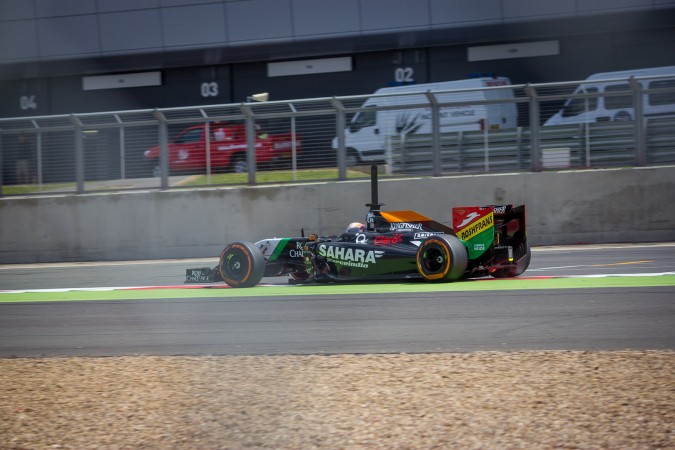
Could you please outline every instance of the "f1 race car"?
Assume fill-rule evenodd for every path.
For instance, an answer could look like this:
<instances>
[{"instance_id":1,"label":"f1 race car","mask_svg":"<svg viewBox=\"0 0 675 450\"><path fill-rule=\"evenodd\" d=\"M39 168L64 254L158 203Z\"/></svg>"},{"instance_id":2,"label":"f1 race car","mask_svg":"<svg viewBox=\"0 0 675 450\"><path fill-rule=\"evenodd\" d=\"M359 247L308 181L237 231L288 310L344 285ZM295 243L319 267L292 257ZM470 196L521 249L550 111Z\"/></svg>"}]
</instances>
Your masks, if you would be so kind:
<instances>
[{"instance_id":1,"label":"f1 race car","mask_svg":"<svg viewBox=\"0 0 675 450\"><path fill-rule=\"evenodd\" d=\"M365 224L353 223L339 236L320 237L314 234L307 236L279 238L264 239L257 242L232 242L221 253L217 268L186 269L186 282L208 282L223 281L232 287L252 287L259 283L262 277L290 276L291 283L420 279L430 282L444 282L489 275L497 278L514 277L523 273L529 266L531 255L526 236L525 206L501 205L458 207L452 209L452 228L435 221L416 212L407 210L384 212L378 202L377 166L371 167L371 201Z\"/></svg>"}]
</instances>

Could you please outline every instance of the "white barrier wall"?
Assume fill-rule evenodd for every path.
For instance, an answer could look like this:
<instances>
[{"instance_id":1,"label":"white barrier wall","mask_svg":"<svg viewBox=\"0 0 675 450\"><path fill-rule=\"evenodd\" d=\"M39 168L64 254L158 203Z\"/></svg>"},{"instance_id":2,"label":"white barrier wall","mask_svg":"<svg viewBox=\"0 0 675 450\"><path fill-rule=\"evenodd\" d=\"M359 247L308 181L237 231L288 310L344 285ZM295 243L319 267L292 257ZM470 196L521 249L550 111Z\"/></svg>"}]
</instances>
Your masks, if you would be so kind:
<instances>
[{"instance_id":1,"label":"white barrier wall","mask_svg":"<svg viewBox=\"0 0 675 450\"><path fill-rule=\"evenodd\" d=\"M322 235L340 233L351 221L364 221L370 199L370 182L365 180L294 185L159 191L0 199L0 263L143 259L217 256L225 243L237 240L255 241L267 237L298 236L301 229ZM509 203L527 205L528 236L532 245L625 242L675 241L675 166L602 170L457 176L436 178L380 179L379 198L384 210L412 209L450 226L452 207Z\"/></svg>"}]
</instances>

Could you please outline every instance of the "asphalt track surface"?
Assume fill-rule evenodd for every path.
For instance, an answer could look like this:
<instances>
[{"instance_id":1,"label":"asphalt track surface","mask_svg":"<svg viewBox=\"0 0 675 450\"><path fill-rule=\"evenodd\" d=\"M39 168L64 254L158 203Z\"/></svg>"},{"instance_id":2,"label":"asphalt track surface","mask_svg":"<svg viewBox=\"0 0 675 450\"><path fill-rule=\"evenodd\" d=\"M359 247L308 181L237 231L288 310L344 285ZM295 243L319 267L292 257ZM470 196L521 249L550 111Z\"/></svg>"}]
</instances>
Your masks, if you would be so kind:
<instances>
[{"instance_id":1,"label":"asphalt track surface","mask_svg":"<svg viewBox=\"0 0 675 450\"><path fill-rule=\"evenodd\" d=\"M0 266L0 291L0 306L0 357L156 355L216 355L467 352L483 350L514 351L556 349L574 350L675 349L675 243L655 244L534 248L531 266L520 280L474 280L448 284L404 283L309 287L285 285L285 279L265 279L268 285L249 289L174 289L82 291L61 292L57 289L181 285L187 268L214 265L216 260L196 260L12 265Z\"/></svg>"}]
</instances>

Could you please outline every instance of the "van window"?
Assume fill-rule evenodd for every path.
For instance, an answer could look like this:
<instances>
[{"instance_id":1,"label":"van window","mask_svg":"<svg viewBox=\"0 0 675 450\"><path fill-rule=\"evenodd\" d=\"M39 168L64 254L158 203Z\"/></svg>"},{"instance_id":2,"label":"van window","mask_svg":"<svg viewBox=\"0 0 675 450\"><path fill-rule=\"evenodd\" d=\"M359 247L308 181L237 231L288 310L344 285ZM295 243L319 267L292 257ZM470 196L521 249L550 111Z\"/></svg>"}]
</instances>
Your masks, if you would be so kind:
<instances>
[{"instance_id":1,"label":"van window","mask_svg":"<svg viewBox=\"0 0 675 450\"><path fill-rule=\"evenodd\" d=\"M619 96L605 97L604 101L605 103L605 109L609 110L612 109L618 109L633 108L633 101L630 88L628 84L623 84L621 85L611 85L606 87L605 90L606 93L617 92L625 92L627 95Z\"/></svg>"},{"instance_id":2,"label":"van window","mask_svg":"<svg viewBox=\"0 0 675 450\"><path fill-rule=\"evenodd\" d=\"M562 114L563 117L568 117L575 116L588 111L594 111L597 107L597 97L592 97L590 98L578 98L574 99L567 103L563 109ZM583 93L594 94L598 93L598 88L587 88L589 89L582 90L578 93Z\"/></svg>"},{"instance_id":3,"label":"van window","mask_svg":"<svg viewBox=\"0 0 675 450\"><path fill-rule=\"evenodd\" d=\"M649 93L649 104L653 106L675 104L675 80L664 80L662 81L654 81L649 84L649 89L670 88L674 90L666 93Z\"/></svg>"}]
</instances>

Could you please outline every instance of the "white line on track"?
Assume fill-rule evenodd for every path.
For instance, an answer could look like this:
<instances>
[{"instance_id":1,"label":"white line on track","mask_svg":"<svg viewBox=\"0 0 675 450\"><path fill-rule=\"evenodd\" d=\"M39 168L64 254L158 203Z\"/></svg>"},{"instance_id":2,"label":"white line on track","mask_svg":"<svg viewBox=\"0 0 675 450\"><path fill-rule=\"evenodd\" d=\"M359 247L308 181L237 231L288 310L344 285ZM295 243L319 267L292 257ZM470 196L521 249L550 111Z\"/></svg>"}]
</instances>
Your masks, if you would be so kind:
<instances>
[{"instance_id":1,"label":"white line on track","mask_svg":"<svg viewBox=\"0 0 675 450\"><path fill-rule=\"evenodd\" d=\"M83 262L66 262L44 263L10 264L0 265L0 270L30 269L41 268L63 268L86 267L126 266L161 264L167 263L174 264L192 263L196 264L213 265L218 264L218 258L192 258L190 259L172 259L150 260L109 261Z\"/></svg>"},{"instance_id":2,"label":"white line on track","mask_svg":"<svg viewBox=\"0 0 675 450\"><path fill-rule=\"evenodd\" d=\"M593 278L616 277L637 277L654 276L658 276L675 275L675 272L662 272L660 273L642 273L620 274L595 274L583 275L567 276L555 277L558 278Z\"/></svg>"},{"instance_id":3,"label":"white line on track","mask_svg":"<svg viewBox=\"0 0 675 450\"><path fill-rule=\"evenodd\" d=\"M116 290L141 290L164 289L184 289L207 288L211 288L215 287L222 288L229 288L229 286L222 284L186 284L184 285L178 285L136 286L101 287L69 288L60 288L38 289L14 290L0 290L0 294L9 293L17 294L18 293L50 293L73 292L104 292Z\"/></svg>"},{"instance_id":4,"label":"white line on track","mask_svg":"<svg viewBox=\"0 0 675 450\"><path fill-rule=\"evenodd\" d=\"M207 288L229 288L229 286L222 284L186 284L182 285L164 286L165 285L152 286L138 286L116 287L98 287L76 288L29 289L27 290L0 290L0 294L43 293L83 292L104 292L116 290L142 290L165 289L184 289ZM675 275L675 272L663 272L659 273L606 274L580 275L568 275L549 277L548 276L532 277L525 276L524 278L533 279L540 278L544 279L557 278L597 278L620 277L638 277ZM258 285L261 286L273 286L277 287L286 285Z\"/></svg>"},{"instance_id":5,"label":"white line on track","mask_svg":"<svg viewBox=\"0 0 675 450\"><path fill-rule=\"evenodd\" d=\"M554 252L577 251L594 250L617 249L644 248L660 248L675 247L675 242L662 242L658 243L636 243L614 244L599 244L577 245L549 246L544 246L532 247L530 251L537 252Z\"/></svg>"}]
</instances>

